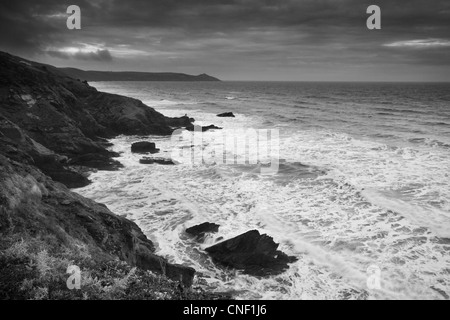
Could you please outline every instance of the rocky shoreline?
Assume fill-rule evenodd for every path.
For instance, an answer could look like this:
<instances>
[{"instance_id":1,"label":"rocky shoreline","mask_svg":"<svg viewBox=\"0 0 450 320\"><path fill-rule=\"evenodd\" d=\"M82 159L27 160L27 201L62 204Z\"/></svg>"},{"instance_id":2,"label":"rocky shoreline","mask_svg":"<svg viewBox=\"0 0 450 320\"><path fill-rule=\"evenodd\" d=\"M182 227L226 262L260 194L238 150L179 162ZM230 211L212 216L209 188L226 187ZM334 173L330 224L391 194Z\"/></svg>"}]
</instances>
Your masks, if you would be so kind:
<instances>
[{"instance_id":1,"label":"rocky shoreline","mask_svg":"<svg viewBox=\"0 0 450 320\"><path fill-rule=\"evenodd\" d=\"M78 81L67 76L54 67L33 62L1 52L0 57L0 168L0 233L2 240L2 259L6 259L8 250L16 245L15 239L24 239L31 244L39 238L46 252L54 251L57 256L62 251L73 251L78 246L83 246L91 258L100 264L105 261L121 260L132 266L164 275L188 288L192 285L195 269L170 263L165 259L154 254L154 245L142 232L136 224L111 212L104 206L81 196L68 189L86 186L89 182L88 175L91 170L118 170L122 165L113 158L118 155L106 150L109 146L106 139L121 135L170 135L174 129L171 125L191 124L191 118L167 118L138 100L117 95L99 92L85 82ZM14 289L0 285L2 296Z\"/></svg>"},{"instance_id":2,"label":"rocky shoreline","mask_svg":"<svg viewBox=\"0 0 450 320\"><path fill-rule=\"evenodd\" d=\"M0 51L0 182L0 235L2 240L0 248L0 299L42 298L46 299L81 298L78 294L67 295L64 278L68 260L89 270L86 282L91 284L91 290L82 298L124 298L128 296L153 299L160 297L158 290L164 290L163 298L216 299L230 296L192 290L195 269L189 267L170 263L164 258L156 255L154 245L135 223L114 214L105 206L83 197L69 189L89 185L89 173L93 170L119 170L122 165L115 159L118 155L108 150L108 139L121 135L169 135L176 129L182 127L192 131L194 119L185 116L177 118L166 117L138 100L98 91L87 83L69 77L55 67L29 61ZM266 236L251 232L208 248L213 258L223 264L257 275L273 274L284 270L293 259L276 250L278 245ZM154 143L144 142L131 146L134 153L155 153L159 152ZM173 164L164 159L146 157L140 161L147 164ZM98 274L104 264L114 263L114 271ZM139 286L143 283L154 283L159 282L150 293ZM111 295L110 283L114 283L117 290ZM93 273L101 279L93 285ZM200 130L221 129L212 125ZM201 228L199 238L209 231ZM233 247L239 248L234 252L229 250Z\"/></svg>"}]
</instances>

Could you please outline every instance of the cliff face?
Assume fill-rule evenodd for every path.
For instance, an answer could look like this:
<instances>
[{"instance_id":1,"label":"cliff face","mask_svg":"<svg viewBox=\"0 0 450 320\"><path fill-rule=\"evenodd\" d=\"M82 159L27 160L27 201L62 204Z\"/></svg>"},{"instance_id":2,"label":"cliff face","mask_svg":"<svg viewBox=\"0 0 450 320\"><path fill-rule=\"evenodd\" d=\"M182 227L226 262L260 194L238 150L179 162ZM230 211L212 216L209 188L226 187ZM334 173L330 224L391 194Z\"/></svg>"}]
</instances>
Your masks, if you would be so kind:
<instances>
[{"instance_id":1,"label":"cliff face","mask_svg":"<svg viewBox=\"0 0 450 320\"><path fill-rule=\"evenodd\" d=\"M195 270L191 268L172 264L154 254L154 245L142 232L136 224L109 211L107 207L85 198L71 191L61 184L54 182L32 166L14 161L0 154L0 179L2 183L0 187L0 236L5 237L19 234L24 238L29 237L42 238L51 237L57 240L62 248L69 248L80 243L88 247L91 255L101 260L110 259L120 259L143 269L165 274L176 281L180 280L187 286L191 285Z\"/></svg>"},{"instance_id":2,"label":"cliff face","mask_svg":"<svg viewBox=\"0 0 450 320\"><path fill-rule=\"evenodd\" d=\"M173 130L171 125L181 122L189 124L191 120L182 118L167 118L138 100L117 95L100 92L87 84L71 78L54 67L29 61L4 53L0 51L0 116L18 126L29 138L59 155L67 157L68 162L75 157L77 165L92 167L92 163L96 163L95 168L108 169L117 169L120 165L112 159L115 155L106 150L104 138L109 138L120 134L133 135L169 135ZM46 172L55 180L63 183L70 187L79 187L85 185L89 182L82 174L75 178L76 172L70 169L65 177L62 173L67 166L61 160L59 165L53 162ZM51 173L51 167L60 166L59 173ZM89 155L86 162L81 161L80 155ZM67 179L70 175L74 179Z\"/></svg>"},{"instance_id":3,"label":"cliff face","mask_svg":"<svg viewBox=\"0 0 450 320\"><path fill-rule=\"evenodd\" d=\"M110 158L115 155L106 150L105 138L121 134L170 134L173 130L167 123L184 122L184 118L169 119L135 99L99 92L95 88L66 76L53 67L32 62L0 52L0 237L4 246L6 239L40 239L53 243L52 248L57 251L71 250L80 244L87 247L93 262L118 259L143 269L165 274L169 278L182 281L185 286L191 286L195 270L183 266L171 264L164 259L155 255L153 243L145 236L136 224L112 213L105 206L85 198L71 191L66 187L78 187L90 183L82 169L84 159L89 163L101 163L108 169L116 168L120 165Z\"/></svg>"},{"instance_id":4,"label":"cliff face","mask_svg":"<svg viewBox=\"0 0 450 320\"><path fill-rule=\"evenodd\" d=\"M0 52L0 112L12 121L20 125L33 139L55 151L66 154L92 152L101 152L104 148L96 142L96 137L109 137L121 134L138 134L142 135L155 134L168 135L173 131L166 123L164 116L135 99L99 92L87 84L71 78L52 66L44 65L29 61Z\"/></svg>"}]
</instances>

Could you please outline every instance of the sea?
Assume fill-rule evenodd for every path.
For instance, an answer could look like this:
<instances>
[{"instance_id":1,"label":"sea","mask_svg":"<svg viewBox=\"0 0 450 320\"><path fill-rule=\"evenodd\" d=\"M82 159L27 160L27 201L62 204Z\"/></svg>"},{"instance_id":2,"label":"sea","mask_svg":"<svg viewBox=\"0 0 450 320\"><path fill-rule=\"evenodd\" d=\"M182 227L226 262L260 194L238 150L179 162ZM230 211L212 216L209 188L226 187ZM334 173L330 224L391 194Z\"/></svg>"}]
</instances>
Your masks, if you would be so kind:
<instances>
[{"instance_id":1,"label":"sea","mask_svg":"<svg viewBox=\"0 0 450 320\"><path fill-rule=\"evenodd\" d=\"M197 270L194 286L217 292L230 292L238 299L450 299L450 83L354 83L296 82L224 82L91 82L98 90L136 98L167 116L176 117L187 115L194 118L199 125L215 125L224 129L204 132L201 139L192 139L193 132L179 131L176 136L120 136L111 140L111 150L118 152L124 168L117 172L99 171L91 175L92 185L75 190L85 196L107 205L110 210L135 222L155 244L157 253L172 262L191 266ZM213 162L180 162L175 165L139 164L140 155L131 153L130 144L139 141L153 141L160 150L158 156L171 158L176 150L196 150L208 154L209 147L224 144L224 131L248 142L246 152L258 152L244 133L274 130L278 133L277 146L278 167L275 173L261 174L261 163ZM275 276L257 277L215 264L203 249L250 230L257 230L272 237L282 251L299 259L284 272ZM218 233L208 235L204 242L197 242L185 233L185 229L204 222L212 222L221 225ZM216 117L222 112L233 112L234 118ZM229 156L233 157L234 149L223 146Z\"/></svg>"}]
</instances>

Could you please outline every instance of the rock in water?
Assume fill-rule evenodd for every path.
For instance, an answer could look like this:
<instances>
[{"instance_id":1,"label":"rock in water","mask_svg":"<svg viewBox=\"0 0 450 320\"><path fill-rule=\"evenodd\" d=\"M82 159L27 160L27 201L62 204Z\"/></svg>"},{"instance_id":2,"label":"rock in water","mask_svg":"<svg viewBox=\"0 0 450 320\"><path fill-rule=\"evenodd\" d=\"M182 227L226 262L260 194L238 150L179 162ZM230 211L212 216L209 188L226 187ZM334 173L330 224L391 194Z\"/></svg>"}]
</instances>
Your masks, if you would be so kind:
<instances>
[{"instance_id":1,"label":"rock in water","mask_svg":"<svg viewBox=\"0 0 450 320\"><path fill-rule=\"evenodd\" d=\"M55 239L46 241L57 241L62 250L71 247L74 243L86 245L92 258L92 263L96 263L101 260L114 260L119 259L140 268L165 275L175 281L182 281L184 286L188 287L192 285L195 270L189 267L171 263L165 259L154 254L155 249L152 241L148 239L135 223L123 217L118 216L108 210L106 206L95 202L69 190L63 185L53 181L32 165L19 163L3 155L2 145L0 140L0 180L8 183L0 183L0 233L13 235L20 239L29 232L40 239Z\"/></svg>"},{"instance_id":2,"label":"rock in water","mask_svg":"<svg viewBox=\"0 0 450 320\"><path fill-rule=\"evenodd\" d=\"M137 142L132 144L131 149L132 152L135 153L156 153L160 150L155 148L157 147L156 146L155 143L151 142L141 141L143 142Z\"/></svg>"},{"instance_id":3,"label":"rock in water","mask_svg":"<svg viewBox=\"0 0 450 320\"><path fill-rule=\"evenodd\" d=\"M207 233L213 233L218 232L219 227L220 226L214 223L205 222L205 223L200 224L186 229L185 231L190 235L194 236L198 241L202 241Z\"/></svg>"},{"instance_id":4,"label":"rock in water","mask_svg":"<svg viewBox=\"0 0 450 320\"><path fill-rule=\"evenodd\" d=\"M246 273L255 276L264 276L280 274L288 268L288 264L297 260L297 257L288 256L277 249L279 245L273 241L272 237L264 234L262 235L256 230L251 230L234 238L227 240L205 249L215 261L226 266L242 270Z\"/></svg>"},{"instance_id":5,"label":"rock in water","mask_svg":"<svg viewBox=\"0 0 450 320\"><path fill-rule=\"evenodd\" d=\"M212 125L206 126L191 125L184 127L189 131L194 131L196 130L204 132L213 129L222 129L221 127L217 127L217 126L210 124Z\"/></svg>"},{"instance_id":6,"label":"rock in water","mask_svg":"<svg viewBox=\"0 0 450 320\"><path fill-rule=\"evenodd\" d=\"M227 113L223 113L216 115L219 117L235 117L235 115L231 112L225 112Z\"/></svg>"},{"instance_id":7,"label":"rock in water","mask_svg":"<svg viewBox=\"0 0 450 320\"><path fill-rule=\"evenodd\" d=\"M162 158L157 158L145 157L141 159L138 161L142 164L155 164L155 163L163 165L172 165L176 164L170 159Z\"/></svg>"}]
</instances>

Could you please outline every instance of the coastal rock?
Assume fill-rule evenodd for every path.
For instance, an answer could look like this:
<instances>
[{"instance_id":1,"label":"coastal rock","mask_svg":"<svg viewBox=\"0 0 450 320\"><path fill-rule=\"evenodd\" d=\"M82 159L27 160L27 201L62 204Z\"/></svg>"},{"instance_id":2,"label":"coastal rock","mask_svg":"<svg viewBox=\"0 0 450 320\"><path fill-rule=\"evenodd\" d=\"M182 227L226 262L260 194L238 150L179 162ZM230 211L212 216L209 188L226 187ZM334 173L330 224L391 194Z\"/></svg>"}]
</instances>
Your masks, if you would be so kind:
<instances>
[{"instance_id":1,"label":"coastal rock","mask_svg":"<svg viewBox=\"0 0 450 320\"><path fill-rule=\"evenodd\" d=\"M89 153L83 155L72 157L68 162L69 165L83 166L96 169L103 170L114 171L119 169L124 166L118 161L110 158L118 155L113 152L109 155L103 154Z\"/></svg>"},{"instance_id":2,"label":"coastal rock","mask_svg":"<svg viewBox=\"0 0 450 320\"><path fill-rule=\"evenodd\" d=\"M145 157L141 159L138 161L142 164L154 164L169 165L173 165L175 164L172 159L157 157Z\"/></svg>"},{"instance_id":3,"label":"coastal rock","mask_svg":"<svg viewBox=\"0 0 450 320\"><path fill-rule=\"evenodd\" d=\"M195 270L191 268L170 263L165 259L154 254L154 245L143 233L135 223L113 213L104 205L85 198L69 190L63 185L53 181L30 165L10 161L7 157L0 154L0 212L0 232L4 236L11 233L31 234L33 238L52 239L58 242L61 247L76 245L81 243L88 248L93 260L119 259L127 262L131 265L165 275L175 281L182 281L185 286L191 286Z\"/></svg>"},{"instance_id":4,"label":"coastal rock","mask_svg":"<svg viewBox=\"0 0 450 320\"><path fill-rule=\"evenodd\" d=\"M53 162L46 162L48 163L37 162L37 167L54 180L63 184L69 188L81 188L87 186L92 182L88 178L88 174L81 172L69 167L65 167L60 164Z\"/></svg>"},{"instance_id":5,"label":"coastal rock","mask_svg":"<svg viewBox=\"0 0 450 320\"><path fill-rule=\"evenodd\" d=\"M140 142L137 142L132 144L131 147L131 151L134 153L155 153L159 152L159 149L157 149L155 143L151 142L144 141Z\"/></svg>"},{"instance_id":6,"label":"coastal rock","mask_svg":"<svg viewBox=\"0 0 450 320\"><path fill-rule=\"evenodd\" d=\"M192 121L193 122L196 120L193 118L191 118L186 115L185 116L179 117L166 117L166 124L172 127L184 127L192 125Z\"/></svg>"},{"instance_id":7,"label":"coastal rock","mask_svg":"<svg viewBox=\"0 0 450 320\"><path fill-rule=\"evenodd\" d=\"M214 223L204 222L204 223L190 227L185 230L185 232L194 237L198 241L202 241L207 233L213 233L218 232L220 225Z\"/></svg>"},{"instance_id":8,"label":"coastal rock","mask_svg":"<svg viewBox=\"0 0 450 320\"><path fill-rule=\"evenodd\" d=\"M187 286L191 286L195 269L170 263L165 259L154 254L154 245L134 222L114 214L104 205L85 198L67 188L86 186L89 182L84 172L86 166L108 169L118 165L112 158L118 155L108 151L106 138L121 134L170 134L173 130L167 124L164 116L135 99L99 92L89 85L66 76L54 67L37 63L0 52L0 231L3 243L5 239L36 239L46 248L54 249L56 254L84 250L92 265L99 265L105 261L122 260L130 265L162 274Z\"/></svg>"},{"instance_id":9,"label":"coastal rock","mask_svg":"<svg viewBox=\"0 0 450 320\"><path fill-rule=\"evenodd\" d=\"M71 78L53 66L37 63L16 57L0 51L0 114L19 126L30 138L56 153L71 157L92 153L109 155L101 138L111 138L121 134L130 135L170 135L173 130L166 122L166 117L138 100L118 95L100 92L88 84Z\"/></svg>"},{"instance_id":10,"label":"coastal rock","mask_svg":"<svg viewBox=\"0 0 450 320\"><path fill-rule=\"evenodd\" d=\"M241 270L248 274L256 276L262 276L275 275L283 272L288 268L288 264L297 260L297 258L287 255L277 249L279 244L275 243L271 237L265 234L261 235L257 230L252 230L233 238L221 242L205 249L215 261L223 265Z\"/></svg>"},{"instance_id":11,"label":"coastal rock","mask_svg":"<svg viewBox=\"0 0 450 320\"><path fill-rule=\"evenodd\" d=\"M67 166L62 164L66 161L66 157L61 156L53 152L32 139L16 125L4 117L0 115L0 153L9 158L22 163L34 165L54 180L62 183L71 188L76 188L83 187L89 184L90 180L83 174L78 172Z\"/></svg>"},{"instance_id":12,"label":"coastal rock","mask_svg":"<svg viewBox=\"0 0 450 320\"><path fill-rule=\"evenodd\" d=\"M144 104L139 100L118 95L99 92L95 92L87 97L84 101L84 107L94 118L99 124L108 129L108 132L114 136L122 134L127 135L170 135L173 130L166 123L166 117Z\"/></svg>"},{"instance_id":13,"label":"coastal rock","mask_svg":"<svg viewBox=\"0 0 450 320\"><path fill-rule=\"evenodd\" d=\"M223 129L212 124L208 126L204 126L192 125L186 126L186 130L191 131L198 131L205 132L212 129Z\"/></svg>"},{"instance_id":14,"label":"coastal rock","mask_svg":"<svg viewBox=\"0 0 450 320\"><path fill-rule=\"evenodd\" d=\"M136 264L143 269L153 271L164 275L173 280L182 282L185 287L190 287L192 284L195 272L193 268L177 264L171 264L165 259L154 254L148 250L139 250L136 260Z\"/></svg>"},{"instance_id":15,"label":"coastal rock","mask_svg":"<svg viewBox=\"0 0 450 320\"><path fill-rule=\"evenodd\" d=\"M218 113L217 117L235 117L235 115L231 112L227 112L219 114Z\"/></svg>"}]
</instances>

